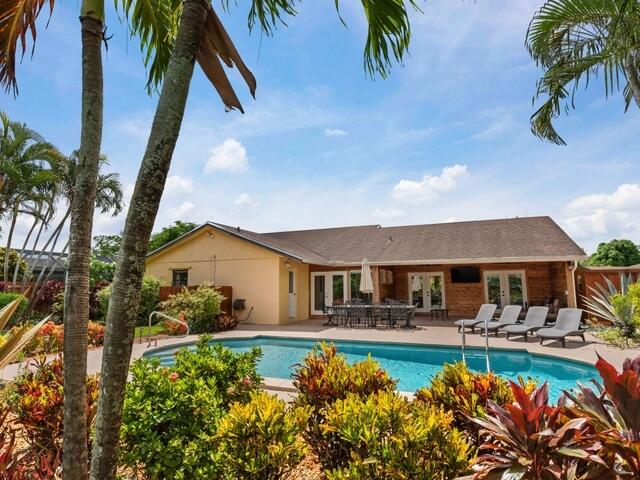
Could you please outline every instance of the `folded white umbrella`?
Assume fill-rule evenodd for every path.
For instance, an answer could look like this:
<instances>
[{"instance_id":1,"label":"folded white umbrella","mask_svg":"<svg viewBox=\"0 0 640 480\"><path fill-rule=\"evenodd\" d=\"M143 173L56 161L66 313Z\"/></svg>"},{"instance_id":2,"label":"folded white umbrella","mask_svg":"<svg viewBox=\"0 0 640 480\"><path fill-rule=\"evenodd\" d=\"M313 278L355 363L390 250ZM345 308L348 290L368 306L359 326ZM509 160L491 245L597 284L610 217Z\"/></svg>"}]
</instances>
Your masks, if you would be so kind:
<instances>
[{"instance_id":1,"label":"folded white umbrella","mask_svg":"<svg viewBox=\"0 0 640 480\"><path fill-rule=\"evenodd\" d=\"M422 284L421 277L417 275L416 274L413 278L412 285L412 291L421 291L422 289Z\"/></svg>"},{"instance_id":2,"label":"folded white umbrella","mask_svg":"<svg viewBox=\"0 0 640 480\"><path fill-rule=\"evenodd\" d=\"M360 292L367 294L372 294L374 290L373 280L371 270L367 259L363 258L362 262L361 271L361 276L359 288Z\"/></svg>"}]
</instances>

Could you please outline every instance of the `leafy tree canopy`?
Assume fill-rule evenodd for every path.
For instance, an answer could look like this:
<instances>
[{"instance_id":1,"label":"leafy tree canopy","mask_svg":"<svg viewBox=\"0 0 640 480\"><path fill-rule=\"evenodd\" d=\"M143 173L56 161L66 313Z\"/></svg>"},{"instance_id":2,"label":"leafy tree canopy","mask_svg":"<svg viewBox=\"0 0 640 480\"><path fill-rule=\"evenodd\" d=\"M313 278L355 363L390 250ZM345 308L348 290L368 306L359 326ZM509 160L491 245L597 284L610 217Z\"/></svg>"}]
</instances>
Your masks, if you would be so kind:
<instances>
[{"instance_id":1,"label":"leafy tree canopy","mask_svg":"<svg viewBox=\"0 0 640 480\"><path fill-rule=\"evenodd\" d=\"M94 236L93 241L94 241L93 254L94 256L103 257L107 257L115 261L120 250L122 242L122 234L116 234L114 235L102 235Z\"/></svg>"},{"instance_id":2,"label":"leafy tree canopy","mask_svg":"<svg viewBox=\"0 0 640 480\"><path fill-rule=\"evenodd\" d=\"M162 228L160 232L154 233L151 236L149 244L149 251L153 251L176 239L182 235L192 230L197 227L197 224L192 222L185 222L178 220L172 225Z\"/></svg>"},{"instance_id":3,"label":"leafy tree canopy","mask_svg":"<svg viewBox=\"0 0 640 480\"><path fill-rule=\"evenodd\" d=\"M587 264L591 266L628 266L640 264L640 248L630 240L626 239L615 239L608 242L600 243L595 253L588 259Z\"/></svg>"}]
</instances>

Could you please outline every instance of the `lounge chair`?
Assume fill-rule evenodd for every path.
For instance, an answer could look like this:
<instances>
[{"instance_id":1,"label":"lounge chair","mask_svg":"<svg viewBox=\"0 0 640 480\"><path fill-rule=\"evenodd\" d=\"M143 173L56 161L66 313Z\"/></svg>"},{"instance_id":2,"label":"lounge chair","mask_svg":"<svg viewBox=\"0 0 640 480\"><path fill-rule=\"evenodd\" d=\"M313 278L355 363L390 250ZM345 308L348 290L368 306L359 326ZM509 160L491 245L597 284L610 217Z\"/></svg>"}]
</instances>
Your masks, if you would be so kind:
<instances>
[{"instance_id":1,"label":"lounge chair","mask_svg":"<svg viewBox=\"0 0 640 480\"><path fill-rule=\"evenodd\" d=\"M491 321L486 324L486 330L485 334L492 332L497 336L500 329L507 326L516 324L522 308L520 305L509 305L504 307L497 321ZM481 333L485 330L485 324L480 324L479 326Z\"/></svg>"},{"instance_id":2,"label":"lounge chair","mask_svg":"<svg viewBox=\"0 0 640 480\"><path fill-rule=\"evenodd\" d=\"M490 321L494 315L497 305L493 304L483 304L480 308L475 318L476 319L469 319L459 320L455 322L455 325L458 326L459 333L464 325L465 328L471 328L472 334L475 330L475 327L480 324L484 324L485 320Z\"/></svg>"},{"instance_id":3,"label":"lounge chair","mask_svg":"<svg viewBox=\"0 0 640 480\"><path fill-rule=\"evenodd\" d=\"M511 325L505 326L506 338L508 339L512 336L523 336L526 343L528 340L528 334L544 327L549 308L545 306L535 306L529 308L524 321L522 324Z\"/></svg>"},{"instance_id":4,"label":"lounge chair","mask_svg":"<svg viewBox=\"0 0 640 480\"><path fill-rule=\"evenodd\" d=\"M583 342L585 341L584 333L585 329L580 329L580 325L583 309L573 308L561 308L558 313L555 325L551 328L543 328L537 331L536 334L540 339L540 345L546 339L560 340L564 348L566 345L566 336L578 336L582 338Z\"/></svg>"}]
</instances>

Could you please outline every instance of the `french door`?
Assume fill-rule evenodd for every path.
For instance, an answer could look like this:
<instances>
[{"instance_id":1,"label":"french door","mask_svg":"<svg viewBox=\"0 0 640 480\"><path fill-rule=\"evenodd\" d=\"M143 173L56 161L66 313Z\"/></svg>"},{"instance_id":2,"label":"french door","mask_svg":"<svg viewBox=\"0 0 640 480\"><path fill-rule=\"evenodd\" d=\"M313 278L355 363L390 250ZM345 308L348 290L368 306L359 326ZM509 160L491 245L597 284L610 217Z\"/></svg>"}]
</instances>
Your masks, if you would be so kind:
<instances>
[{"instance_id":1,"label":"french door","mask_svg":"<svg viewBox=\"0 0 640 480\"><path fill-rule=\"evenodd\" d=\"M485 302L496 304L500 308L509 305L520 305L524 307L527 302L527 298L525 278L525 271L496 271L494 272L484 272L485 298Z\"/></svg>"},{"instance_id":2,"label":"french door","mask_svg":"<svg viewBox=\"0 0 640 480\"><path fill-rule=\"evenodd\" d=\"M337 303L343 303L347 297L347 272L342 271L338 272L311 272L311 313L315 315L321 315L325 306Z\"/></svg>"},{"instance_id":3,"label":"french door","mask_svg":"<svg viewBox=\"0 0 640 480\"><path fill-rule=\"evenodd\" d=\"M445 308L444 275L442 272L421 272L419 273L409 273L409 282L410 300L411 304L416 306L416 311L421 312L427 312L435 308Z\"/></svg>"}]
</instances>

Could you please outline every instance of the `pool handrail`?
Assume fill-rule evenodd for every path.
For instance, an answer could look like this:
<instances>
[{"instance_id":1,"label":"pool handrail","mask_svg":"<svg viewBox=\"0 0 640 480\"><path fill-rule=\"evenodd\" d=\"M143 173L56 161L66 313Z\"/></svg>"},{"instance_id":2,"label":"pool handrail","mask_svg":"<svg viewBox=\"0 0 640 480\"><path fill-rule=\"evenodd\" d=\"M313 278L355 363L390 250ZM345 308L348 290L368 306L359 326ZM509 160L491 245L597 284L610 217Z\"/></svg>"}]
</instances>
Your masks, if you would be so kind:
<instances>
[{"instance_id":1,"label":"pool handrail","mask_svg":"<svg viewBox=\"0 0 640 480\"><path fill-rule=\"evenodd\" d=\"M484 323L485 323L485 348L486 364L487 372L490 373L491 371L490 363L489 346L489 336L486 332L488 332L487 328L488 324L488 319L485 319ZM465 366L467 365L466 360L465 352L466 346L466 336L465 331L464 320L462 320L461 331L462 357L462 361Z\"/></svg>"},{"instance_id":2,"label":"pool handrail","mask_svg":"<svg viewBox=\"0 0 640 480\"><path fill-rule=\"evenodd\" d=\"M158 316L167 320L172 321L184 326L187 332L182 335L176 336L178 338L182 338L188 336L190 331L190 328L188 323L182 320L174 318L159 311L154 311L149 315L148 332L148 339L147 348L151 347L151 334L152 320L154 316ZM157 337L155 340L155 346L157 346Z\"/></svg>"}]
</instances>

